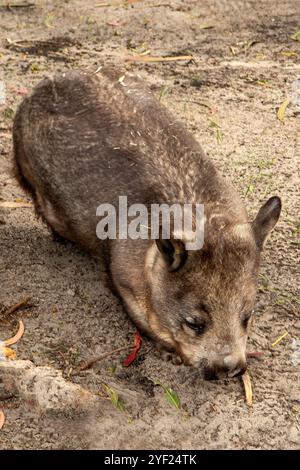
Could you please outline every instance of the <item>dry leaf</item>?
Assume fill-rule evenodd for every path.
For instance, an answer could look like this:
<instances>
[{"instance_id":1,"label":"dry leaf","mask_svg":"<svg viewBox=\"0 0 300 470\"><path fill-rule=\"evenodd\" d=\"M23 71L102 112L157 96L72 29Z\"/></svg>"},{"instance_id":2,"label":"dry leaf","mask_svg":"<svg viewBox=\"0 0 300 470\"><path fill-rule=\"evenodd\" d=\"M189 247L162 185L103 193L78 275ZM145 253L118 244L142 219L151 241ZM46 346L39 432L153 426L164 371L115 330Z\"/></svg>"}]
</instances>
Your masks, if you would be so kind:
<instances>
[{"instance_id":1,"label":"dry leaf","mask_svg":"<svg viewBox=\"0 0 300 470\"><path fill-rule=\"evenodd\" d=\"M290 101L290 98L287 98L281 105L278 110L277 115L278 119L282 122L284 122L285 113L288 105L289 105Z\"/></svg>"},{"instance_id":2,"label":"dry leaf","mask_svg":"<svg viewBox=\"0 0 300 470\"><path fill-rule=\"evenodd\" d=\"M246 371L242 376L242 378L244 386L246 398L246 402L248 406L252 406L253 404L253 397L251 381L249 373Z\"/></svg>"},{"instance_id":3,"label":"dry leaf","mask_svg":"<svg viewBox=\"0 0 300 470\"><path fill-rule=\"evenodd\" d=\"M5 417L4 413L2 409L0 409L0 430L2 429L5 423Z\"/></svg>"},{"instance_id":4,"label":"dry leaf","mask_svg":"<svg viewBox=\"0 0 300 470\"><path fill-rule=\"evenodd\" d=\"M272 347L274 347L288 335L288 331L286 331L272 343Z\"/></svg>"},{"instance_id":5,"label":"dry leaf","mask_svg":"<svg viewBox=\"0 0 300 470\"><path fill-rule=\"evenodd\" d=\"M8 348L4 347L3 349L3 353L4 357L10 360L12 360L16 359L16 355L15 351L14 351L10 348Z\"/></svg>"},{"instance_id":6,"label":"dry leaf","mask_svg":"<svg viewBox=\"0 0 300 470\"><path fill-rule=\"evenodd\" d=\"M137 333L136 331L134 341L133 350L127 357L123 362L123 365L126 367L130 366L136 359L138 354L138 352L141 346L142 340L140 335L138 331Z\"/></svg>"},{"instance_id":7,"label":"dry leaf","mask_svg":"<svg viewBox=\"0 0 300 470\"><path fill-rule=\"evenodd\" d=\"M210 29L215 28L215 25L212 23L204 23L200 24L199 28L202 29Z\"/></svg>"},{"instance_id":8,"label":"dry leaf","mask_svg":"<svg viewBox=\"0 0 300 470\"><path fill-rule=\"evenodd\" d=\"M10 346L14 344L18 341L19 341L22 336L23 336L25 329L24 324L21 319L20 321L19 319L19 328L17 333L13 337L9 339L4 341L5 346Z\"/></svg>"}]
</instances>

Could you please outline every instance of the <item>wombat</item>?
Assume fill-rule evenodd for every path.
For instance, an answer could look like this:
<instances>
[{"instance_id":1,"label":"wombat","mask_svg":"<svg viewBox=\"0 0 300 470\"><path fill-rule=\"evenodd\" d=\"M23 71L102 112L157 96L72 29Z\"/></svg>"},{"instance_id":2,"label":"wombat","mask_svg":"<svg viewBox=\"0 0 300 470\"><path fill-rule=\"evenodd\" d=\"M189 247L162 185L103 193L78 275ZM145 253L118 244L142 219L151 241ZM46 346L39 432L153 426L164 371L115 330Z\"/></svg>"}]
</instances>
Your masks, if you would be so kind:
<instances>
[{"instance_id":1,"label":"wombat","mask_svg":"<svg viewBox=\"0 0 300 470\"><path fill-rule=\"evenodd\" d=\"M184 127L152 94L142 80L119 68L104 66L94 74L77 71L69 71L43 80L21 104L16 115L13 128L14 158L17 177L21 185L32 195L37 213L61 236L79 244L87 251L97 254L104 250L112 283L130 316L140 330L148 335L155 341L166 357L198 368L206 379L227 378L242 374L246 368L246 343L256 295L260 255L266 238L277 222L281 209L280 197L271 197L260 209L255 219L250 222L240 197L218 172L195 139ZM102 241L96 236L97 218L96 211L101 202L117 206L120 194L127 196L129 205L142 202L147 208L152 204L204 204L204 243L201 249L188 250L184 231L177 237L172 230L167 239L160 235L158 239L109 239Z\"/></svg>"}]
</instances>

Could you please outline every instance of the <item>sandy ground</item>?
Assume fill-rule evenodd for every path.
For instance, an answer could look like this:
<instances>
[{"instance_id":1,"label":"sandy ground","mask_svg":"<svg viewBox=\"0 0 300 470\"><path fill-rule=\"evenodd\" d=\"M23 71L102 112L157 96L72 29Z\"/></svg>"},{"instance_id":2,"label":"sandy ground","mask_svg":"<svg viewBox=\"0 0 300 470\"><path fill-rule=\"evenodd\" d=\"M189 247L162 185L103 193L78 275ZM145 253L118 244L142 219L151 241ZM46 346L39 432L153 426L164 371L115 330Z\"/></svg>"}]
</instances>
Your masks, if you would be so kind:
<instances>
[{"instance_id":1,"label":"sandy ground","mask_svg":"<svg viewBox=\"0 0 300 470\"><path fill-rule=\"evenodd\" d=\"M296 340L300 340L299 295L299 171L300 149L299 108L294 101L287 109L284 125L276 118L277 109L292 91L292 83L300 77L300 43L290 37L299 27L300 4L292 0L235 1L231 0L173 1L143 1L121 6L95 6L97 1L37 1L35 8L0 8L0 79L6 83L7 98L0 106L0 178L1 202L27 199L10 175L12 116L23 95L49 72L71 68L95 70L103 63L124 64L144 77L163 102L182 119L199 140L216 165L237 186L252 216L270 195L279 194L283 200L282 216L266 247L260 280L255 323L249 342L249 351L264 351L263 358L249 361L254 391L254 405L251 410L246 405L240 379L204 383L196 370L163 362L149 341L145 340L138 361L128 368L122 366L122 355L101 362L91 370L71 379L94 392L101 392L103 382L118 391L128 413L117 411L109 401L103 400L104 411L80 415L42 415L16 398L5 399L0 404L6 415L6 424L0 432L0 448L18 449L22 448L203 449L295 449L300 447L300 353ZM132 342L135 329L118 301L106 286L103 268L73 245L53 241L46 227L36 219L31 208L0 209L0 312L26 295L33 295L30 304L13 315L10 323L0 322L0 339L11 336L16 328L16 319L23 319L26 329L24 337L15 347L19 358L32 360L36 365L50 365L64 371L66 378L83 360ZM194 55L194 62L144 63L125 62L126 58L149 50L151 56ZM175 390L182 402L182 410L178 411L167 402L161 388L152 384L154 378ZM286 331L288 335L273 349L271 343Z\"/></svg>"}]
</instances>

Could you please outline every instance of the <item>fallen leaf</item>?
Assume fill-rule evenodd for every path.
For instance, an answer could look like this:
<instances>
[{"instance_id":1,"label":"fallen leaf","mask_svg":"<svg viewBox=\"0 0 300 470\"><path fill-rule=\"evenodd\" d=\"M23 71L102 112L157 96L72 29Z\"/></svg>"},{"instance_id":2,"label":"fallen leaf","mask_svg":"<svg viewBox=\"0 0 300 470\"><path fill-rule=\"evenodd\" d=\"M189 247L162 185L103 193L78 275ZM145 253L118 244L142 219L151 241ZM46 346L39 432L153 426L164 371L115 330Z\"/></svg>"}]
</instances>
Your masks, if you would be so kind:
<instances>
[{"instance_id":1,"label":"fallen leaf","mask_svg":"<svg viewBox=\"0 0 300 470\"><path fill-rule=\"evenodd\" d=\"M0 430L2 429L5 423L5 417L4 413L2 409L0 409Z\"/></svg>"},{"instance_id":2,"label":"fallen leaf","mask_svg":"<svg viewBox=\"0 0 300 470\"><path fill-rule=\"evenodd\" d=\"M172 389L165 386L158 380L154 380L153 382L157 385L161 386L162 387L164 391L164 395L169 404L177 409L180 409L181 407L181 402L179 397L176 392L175 393Z\"/></svg>"},{"instance_id":3,"label":"fallen leaf","mask_svg":"<svg viewBox=\"0 0 300 470\"><path fill-rule=\"evenodd\" d=\"M180 409L181 406L180 399L176 393L170 388L165 388L165 396L168 402L177 409Z\"/></svg>"},{"instance_id":4,"label":"fallen leaf","mask_svg":"<svg viewBox=\"0 0 300 470\"><path fill-rule=\"evenodd\" d=\"M138 352L141 346L142 341L139 332L136 332L135 335L134 341L133 350L127 357L123 362L123 365L126 367L130 366L136 359L138 354Z\"/></svg>"},{"instance_id":5,"label":"fallen leaf","mask_svg":"<svg viewBox=\"0 0 300 470\"><path fill-rule=\"evenodd\" d=\"M216 121L210 118L209 119L210 122L209 127L218 128L220 128L221 127L219 123Z\"/></svg>"},{"instance_id":6,"label":"fallen leaf","mask_svg":"<svg viewBox=\"0 0 300 470\"><path fill-rule=\"evenodd\" d=\"M212 23L204 23L200 24L199 28L202 29L211 29L215 27L216 26Z\"/></svg>"},{"instance_id":7,"label":"fallen leaf","mask_svg":"<svg viewBox=\"0 0 300 470\"><path fill-rule=\"evenodd\" d=\"M3 350L3 354L5 358L9 360L13 360L16 359L16 355L15 351L14 351L10 348L8 348L4 347Z\"/></svg>"},{"instance_id":8,"label":"fallen leaf","mask_svg":"<svg viewBox=\"0 0 300 470\"><path fill-rule=\"evenodd\" d=\"M285 51L281 52L281 55L288 57L296 57L299 55L295 52L291 51Z\"/></svg>"},{"instance_id":9,"label":"fallen leaf","mask_svg":"<svg viewBox=\"0 0 300 470\"><path fill-rule=\"evenodd\" d=\"M249 373L246 371L242 376L242 378L244 386L246 398L246 402L248 406L252 406L253 404L253 395L251 381Z\"/></svg>"},{"instance_id":10,"label":"fallen leaf","mask_svg":"<svg viewBox=\"0 0 300 470\"><path fill-rule=\"evenodd\" d=\"M281 105L278 110L277 115L278 119L282 122L284 122L285 113L288 105L289 105L290 101L290 98L287 98Z\"/></svg>"},{"instance_id":11,"label":"fallen leaf","mask_svg":"<svg viewBox=\"0 0 300 470\"><path fill-rule=\"evenodd\" d=\"M288 331L285 331L284 333L273 342L271 346L274 347L280 342L289 334Z\"/></svg>"},{"instance_id":12,"label":"fallen leaf","mask_svg":"<svg viewBox=\"0 0 300 470\"><path fill-rule=\"evenodd\" d=\"M300 40L300 30L297 31L290 36L291 39L295 41L296 41Z\"/></svg>"},{"instance_id":13,"label":"fallen leaf","mask_svg":"<svg viewBox=\"0 0 300 470\"><path fill-rule=\"evenodd\" d=\"M113 405L118 409L123 412L126 412L124 405L120 399L118 393L108 385L107 384L103 384L103 386L105 390Z\"/></svg>"},{"instance_id":14,"label":"fallen leaf","mask_svg":"<svg viewBox=\"0 0 300 470\"><path fill-rule=\"evenodd\" d=\"M19 328L17 333L13 337L9 339L4 341L5 346L10 346L14 344L18 341L20 340L24 333L25 329L24 324L21 319L20 321L19 319Z\"/></svg>"}]
</instances>

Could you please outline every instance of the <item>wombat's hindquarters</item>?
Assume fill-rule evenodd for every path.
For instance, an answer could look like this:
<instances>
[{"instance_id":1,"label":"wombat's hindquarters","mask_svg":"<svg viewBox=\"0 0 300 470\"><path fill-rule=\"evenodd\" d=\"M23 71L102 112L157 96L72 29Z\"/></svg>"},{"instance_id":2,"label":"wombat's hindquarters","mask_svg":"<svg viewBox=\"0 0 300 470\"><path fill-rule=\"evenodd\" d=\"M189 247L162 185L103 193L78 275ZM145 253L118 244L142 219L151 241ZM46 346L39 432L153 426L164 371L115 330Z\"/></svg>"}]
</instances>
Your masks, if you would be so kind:
<instances>
[{"instance_id":1,"label":"wombat's hindquarters","mask_svg":"<svg viewBox=\"0 0 300 470\"><path fill-rule=\"evenodd\" d=\"M28 132L27 124L30 124L30 117L27 110L30 108L30 103L28 98L25 98L19 107L16 113L13 125L13 166L12 171L14 176L24 191L30 195L33 201L36 214L38 218L41 218L51 231L54 239L61 240L65 235L61 229L62 228L54 225L49 213L52 212L54 217L54 209L51 204L51 212L49 209L49 202L48 205L48 211L46 211L47 202L41 190L37 190L37 185L34 178L34 173L31 168L30 163L30 159L25 148L26 138L26 132ZM39 158L43 158L42 154Z\"/></svg>"},{"instance_id":2,"label":"wombat's hindquarters","mask_svg":"<svg viewBox=\"0 0 300 470\"><path fill-rule=\"evenodd\" d=\"M46 224L47 221L43 214L42 210L38 203L35 189L32 183L29 176L25 170L26 167L29 168L29 164L24 146L24 135L23 118L26 108L27 102L26 98L20 105L17 111L14 119L13 128L13 169L12 167L13 174L24 191L30 195L33 200L36 213L38 217L42 217L42 218Z\"/></svg>"}]
</instances>

